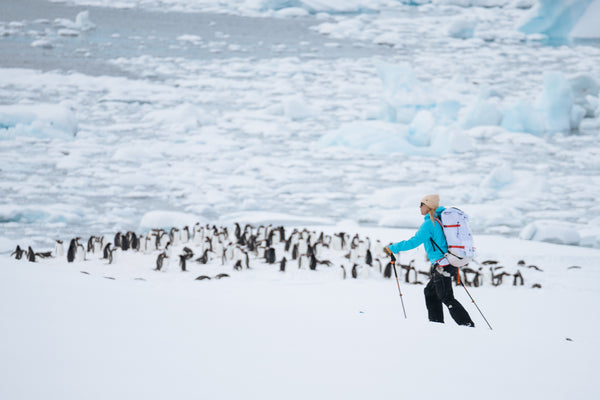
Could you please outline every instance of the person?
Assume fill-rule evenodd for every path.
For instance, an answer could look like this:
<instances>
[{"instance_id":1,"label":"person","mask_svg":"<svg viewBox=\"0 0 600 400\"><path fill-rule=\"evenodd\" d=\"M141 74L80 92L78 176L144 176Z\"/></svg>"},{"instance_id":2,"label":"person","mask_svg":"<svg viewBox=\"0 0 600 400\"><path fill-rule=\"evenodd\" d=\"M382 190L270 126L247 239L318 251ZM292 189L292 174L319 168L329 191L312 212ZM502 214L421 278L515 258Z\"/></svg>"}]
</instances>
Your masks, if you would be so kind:
<instances>
[{"instance_id":1,"label":"person","mask_svg":"<svg viewBox=\"0 0 600 400\"><path fill-rule=\"evenodd\" d=\"M440 219L440 214L446 209L439 206L439 195L435 194L425 195L420 204L420 212L424 217L424 221L414 236L410 239L387 246L383 249L388 255L413 249L422 244L431 263L431 277L424 290L426 304L429 320L433 322L444 323L444 316L442 304L446 305L451 316L457 324L474 327L474 323L465 309L454 297L451 277L457 275L458 269L450 264L444 255L447 250L447 245Z\"/></svg>"}]
</instances>

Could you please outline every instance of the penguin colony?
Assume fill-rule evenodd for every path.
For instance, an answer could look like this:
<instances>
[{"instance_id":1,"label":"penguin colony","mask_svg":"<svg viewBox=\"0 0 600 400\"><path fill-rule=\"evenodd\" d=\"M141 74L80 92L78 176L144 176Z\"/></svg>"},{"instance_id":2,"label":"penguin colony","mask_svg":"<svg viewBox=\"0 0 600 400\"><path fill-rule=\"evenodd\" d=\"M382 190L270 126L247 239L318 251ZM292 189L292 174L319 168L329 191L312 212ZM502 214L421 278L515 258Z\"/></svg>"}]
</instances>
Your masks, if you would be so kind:
<instances>
[{"instance_id":1,"label":"penguin colony","mask_svg":"<svg viewBox=\"0 0 600 400\"><path fill-rule=\"evenodd\" d=\"M274 265L282 274L291 269L319 271L325 268L336 272L340 279L363 279L375 277L392 278L394 268L382 249L386 246L381 241L341 232L332 235L303 229L294 229L288 234L283 226L261 225L257 227L247 224L243 227L237 222L232 229L196 223L193 227L186 226L181 229L174 227L169 230L155 229L141 236L133 232L117 232L110 242L103 236L90 236L84 246L81 236L71 239L66 251L67 263L80 263L93 258L105 260L107 264L117 264L120 255L127 251L147 255L154 260L152 269L160 272L168 266L187 273L190 264L199 265L219 265L231 269L231 273L252 269L254 265ZM496 260L488 260L481 263L474 262L478 267L468 266L461 268L461 279L465 286L478 287L487 284L496 287L505 284L516 286L526 286L524 274L535 277L543 271L535 265L528 265L522 260L517 263L515 271L510 272ZM407 264L396 264L399 279L408 284L424 284L431 277L427 262L419 269L413 259ZM19 245L10 256L32 262L52 257L60 258L66 256L63 241L56 240L54 252L34 252L31 247L24 251ZM205 275L196 276L196 280L222 279L231 276L227 273L220 273L213 276ZM532 283L531 288L541 288L540 283ZM573 266L568 269L576 269L581 267Z\"/></svg>"}]
</instances>

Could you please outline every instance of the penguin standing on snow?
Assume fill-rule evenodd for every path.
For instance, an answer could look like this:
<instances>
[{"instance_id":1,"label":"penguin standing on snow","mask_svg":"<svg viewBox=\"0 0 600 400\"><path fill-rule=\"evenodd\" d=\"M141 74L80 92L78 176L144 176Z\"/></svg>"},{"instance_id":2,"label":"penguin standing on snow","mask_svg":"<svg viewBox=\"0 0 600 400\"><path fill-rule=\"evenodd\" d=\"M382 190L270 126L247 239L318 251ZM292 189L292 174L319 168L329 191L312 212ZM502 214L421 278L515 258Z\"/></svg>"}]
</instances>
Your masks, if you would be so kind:
<instances>
[{"instance_id":1,"label":"penguin standing on snow","mask_svg":"<svg viewBox=\"0 0 600 400\"><path fill-rule=\"evenodd\" d=\"M36 255L31 246L29 246L27 252L27 258L29 262L35 262L36 260Z\"/></svg>"},{"instance_id":2,"label":"penguin standing on snow","mask_svg":"<svg viewBox=\"0 0 600 400\"><path fill-rule=\"evenodd\" d=\"M64 248L63 241L59 240L55 240L55 256L58 257L62 257L64 254Z\"/></svg>"},{"instance_id":3,"label":"penguin standing on snow","mask_svg":"<svg viewBox=\"0 0 600 400\"><path fill-rule=\"evenodd\" d=\"M157 271L161 271L162 267L163 269L164 259L167 258L166 252L163 252L159 254L156 261L156 266L155 270Z\"/></svg>"},{"instance_id":4,"label":"penguin standing on snow","mask_svg":"<svg viewBox=\"0 0 600 400\"><path fill-rule=\"evenodd\" d=\"M71 263L75 260L77 249L77 244L76 239L71 239L67 253L67 260L70 264Z\"/></svg>"},{"instance_id":5,"label":"penguin standing on snow","mask_svg":"<svg viewBox=\"0 0 600 400\"><path fill-rule=\"evenodd\" d=\"M111 243L107 243L103 250L103 259L108 259L109 257L110 252L111 248Z\"/></svg>"},{"instance_id":6,"label":"penguin standing on snow","mask_svg":"<svg viewBox=\"0 0 600 400\"><path fill-rule=\"evenodd\" d=\"M280 263L280 270L281 272L285 272L286 265L287 261L285 257L284 256Z\"/></svg>"},{"instance_id":7,"label":"penguin standing on snow","mask_svg":"<svg viewBox=\"0 0 600 400\"><path fill-rule=\"evenodd\" d=\"M24 252L18 244L15 250L11 255L12 257L14 254L15 258L15 259L20 260L22 257L24 253Z\"/></svg>"}]
</instances>

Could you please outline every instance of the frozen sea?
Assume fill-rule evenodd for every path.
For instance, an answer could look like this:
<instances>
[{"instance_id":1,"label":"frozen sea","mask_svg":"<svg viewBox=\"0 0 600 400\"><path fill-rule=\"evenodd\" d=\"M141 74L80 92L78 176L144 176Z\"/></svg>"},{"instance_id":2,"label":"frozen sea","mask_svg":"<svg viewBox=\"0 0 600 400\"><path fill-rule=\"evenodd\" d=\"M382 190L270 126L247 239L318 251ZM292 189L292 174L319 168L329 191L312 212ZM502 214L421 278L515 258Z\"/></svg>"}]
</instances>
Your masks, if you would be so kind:
<instances>
[{"instance_id":1,"label":"frozen sea","mask_svg":"<svg viewBox=\"0 0 600 400\"><path fill-rule=\"evenodd\" d=\"M540 35L528 35L518 30L531 13L530 2L491 2L505 7L461 7L459 1L435 2L414 8L396 1L364 2L288 2L232 2L142 2L3 0L0 15L0 250L7 251L17 243L51 246L53 239L149 228L140 224L147 213L172 211L204 223L262 222L328 225L350 220L358 226L417 227L421 218L415 210L423 193L440 192L443 203L467 209L475 232L595 247L600 245L599 211L600 165L598 94L600 48L593 42L552 45Z\"/></svg>"}]
</instances>

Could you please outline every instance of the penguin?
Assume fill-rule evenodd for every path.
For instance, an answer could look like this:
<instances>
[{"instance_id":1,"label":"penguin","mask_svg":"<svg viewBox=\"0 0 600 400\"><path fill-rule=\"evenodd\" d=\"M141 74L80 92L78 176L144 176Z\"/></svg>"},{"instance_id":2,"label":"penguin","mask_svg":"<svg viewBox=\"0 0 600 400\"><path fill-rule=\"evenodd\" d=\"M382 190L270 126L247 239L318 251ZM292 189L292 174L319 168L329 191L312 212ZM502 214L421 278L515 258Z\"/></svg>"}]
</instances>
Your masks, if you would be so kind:
<instances>
[{"instance_id":1,"label":"penguin","mask_svg":"<svg viewBox=\"0 0 600 400\"><path fill-rule=\"evenodd\" d=\"M55 240L55 257L60 257L64 256L64 248L63 241L59 240Z\"/></svg>"},{"instance_id":2,"label":"penguin","mask_svg":"<svg viewBox=\"0 0 600 400\"><path fill-rule=\"evenodd\" d=\"M233 269L237 271L241 271L243 269L242 266L242 261L239 259L238 259L235 264L233 268Z\"/></svg>"},{"instance_id":3,"label":"penguin","mask_svg":"<svg viewBox=\"0 0 600 400\"><path fill-rule=\"evenodd\" d=\"M187 261L186 255L179 255L179 264L182 271L182 272L186 272L186 259Z\"/></svg>"},{"instance_id":4,"label":"penguin","mask_svg":"<svg viewBox=\"0 0 600 400\"><path fill-rule=\"evenodd\" d=\"M109 257L110 252L111 248L111 243L107 243L103 250L103 259L108 259Z\"/></svg>"},{"instance_id":5,"label":"penguin","mask_svg":"<svg viewBox=\"0 0 600 400\"><path fill-rule=\"evenodd\" d=\"M373 262L373 258L370 249L368 249L366 250L365 263L367 264L371 266L372 266Z\"/></svg>"},{"instance_id":6,"label":"penguin","mask_svg":"<svg viewBox=\"0 0 600 400\"><path fill-rule=\"evenodd\" d=\"M200 263L203 264L207 264L209 261L209 257L208 252L209 254L209 249L206 249L201 257L197 258L195 261Z\"/></svg>"},{"instance_id":7,"label":"penguin","mask_svg":"<svg viewBox=\"0 0 600 400\"><path fill-rule=\"evenodd\" d=\"M218 274L213 278L217 279L221 279L227 277L229 277L229 275L225 273L221 273L219 274Z\"/></svg>"},{"instance_id":8,"label":"penguin","mask_svg":"<svg viewBox=\"0 0 600 400\"><path fill-rule=\"evenodd\" d=\"M129 233L128 231L128 239L130 243L130 247L132 250L139 251L140 243L140 242L136 234L135 233L130 231Z\"/></svg>"},{"instance_id":9,"label":"penguin","mask_svg":"<svg viewBox=\"0 0 600 400\"><path fill-rule=\"evenodd\" d=\"M87 242L87 252L93 252L94 250L94 243L96 239L96 237L92 235L93 236L90 236Z\"/></svg>"},{"instance_id":10,"label":"penguin","mask_svg":"<svg viewBox=\"0 0 600 400\"><path fill-rule=\"evenodd\" d=\"M309 260L307 256L305 255L301 255L298 259L298 268L301 269L307 269L309 266Z\"/></svg>"},{"instance_id":11,"label":"penguin","mask_svg":"<svg viewBox=\"0 0 600 400\"><path fill-rule=\"evenodd\" d=\"M179 229L174 227L170 229L170 232L169 236L171 244L173 245L177 245L179 242Z\"/></svg>"},{"instance_id":12,"label":"penguin","mask_svg":"<svg viewBox=\"0 0 600 400\"><path fill-rule=\"evenodd\" d=\"M121 246L120 246L123 251L128 251L131 246L130 242L130 238L128 234L126 234L121 236Z\"/></svg>"},{"instance_id":13,"label":"penguin","mask_svg":"<svg viewBox=\"0 0 600 400\"><path fill-rule=\"evenodd\" d=\"M299 252L298 247L298 243L294 244L292 251L292 259L295 260L298 258Z\"/></svg>"},{"instance_id":14,"label":"penguin","mask_svg":"<svg viewBox=\"0 0 600 400\"><path fill-rule=\"evenodd\" d=\"M122 234L121 232L117 232L115 235L114 240L114 247L121 247L121 242Z\"/></svg>"},{"instance_id":15,"label":"penguin","mask_svg":"<svg viewBox=\"0 0 600 400\"><path fill-rule=\"evenodd\" d=\"M391 261L389 262L388 262L384 270L384 274L383 272L384 278L391 278L392 272L392 265Z\"/></svg>"},{"instance_id":16,"label":"penguin","mask_svg":"<svg viewBox=\"0 0 600 400\"><path fill-rule=\"evenodd\" d=\"M184 253L183 257L184 256L186 260L193 258L194 254L192 250L187 247L184 247L183 249Z\"/></svg>"},{"instance_id":17,"label":"penguin","mask_svg":"<svg viewBox=\"0 0 600 400\"><path fill-rule=\"evenodd\" d=\"M276 260L276 256L275 249L271 247L270 247L266 250L265 255L265 259L267 264L274 264Z\"/></svg>"},{"instance_id":18,"label":"penguin","mask_svg":"<svg viewBox=\"0 0 600 400\"><path fill-rule=\"evenodd\" d=\"M241 228L238 222L235 223L235 228L234 233L237 240L239 240L242 235L241 232Z\"/></svg>"},{"instance_id":19,"label":"penguin","mask_svg":"<svg viewBox=\"0 0 600 400\"><path fill-rule=\"evenodd\" d=\"M75 257L76 261L81 262L85 260L85 247L77 242L77 246L76 253Z\"/></svg>"},{"instance_id":20,"label":"penguin","mask_svg":"<svg viewBox=\"0 0 600 400\"><path fill-rule=\"evenodd\" d=\"M43 259L52 257L52 252L50 251L46 251L48 252L37 252L36 251L35 256Z\"/></svg>"},{"instance_id":21,"label":"penguin","mask_svg":"<svg viewBox=\"0 0 600 400\"><path fill-rule=\"evenodd\" d=\"M67 253L67 261L70 263L72 263L75 259L76 254L77 250L77 244L76 239L72 239L70 242L69 247Z\"/></svg>"},{"instance_id":22,"label":"penguin","mask_svg":"<svg viewBox=\"0 0 600 400\"><path fill-rule=\"evenodd\" d=\"M312 270L316 270L317 265L317 261L315 256L313 255L315 254L311 254L309 258L309 269Z\"/></svg>"},{"instance_id":23,"label":"penguin","mask_svg":"<svg viewBox=\"0 0 600 400\"><path fill-rule=\"evenodd\" d=\"M190 233L189 228L190 227L186 226L182 229L181 234L181 241L183 244L187 244L188 243L190 238Z\"/></svg>"},{"instance_id":24,"label":"penguin","mask_svg":"<svg viewBox=\"0 0 600 400\"><path fill-rule=\"evenodd\" d=\"M108 254L109 264L113 264L116 260L117 258L117 254L118 248L112 248L114 249L110 249Z\"/></svg>"},{"instance_id":25,"label":"penguin","mask_svg":"<svg viewBox=\"0 0 600 400\"><path fill-rule=\"evenodd\" d=\"M163 252L159 254L156 261L156 266L155 271L161 271L161 270L163 267L164 259L167 258L168 258L165 252Z\"/></svg>"},{"instance_id":26,"label":"penguin","mask_svg":"<svg viewBox=\"0 0 600 400\"><path fill-rule=\"evenodd\" d=\"M211 278L209 276L205 275L201 275L194 279L197 280L210 280Z\"/></svg>"},{"instance_id":27,"label":"penguin","mask_svg":"<svg viewBox=\"0 0 600 400\"><path fill-rule=\"evenodd\" d=\"M345 265L340 265L342 272L342 279L347 279L347 275L346 270L344 266Z\"/></svg>"},{"instance_id":28,"label":"penguin","mask_svg":"<svg viewBox=\"0 0 600 400\"><path fill-rule=\"evenodd\" d=\"M101 254L103 249L103 244L104 236L97 238L93 244L93 250L94 254Z\"/></svg>"},{"instance_id":29,"label":"penguin","mask_svg":"<svg viewBox=\"0 0 600 400\"><path fill-rule=\"evenodd\" d=\"M285 272L286 265L287 261L285 257L284 256L280 263L280 272Z\"/></svg>"},{"instance_id":30,"label":"penguin","mask_svg":"<svg viewBox=\"0 0 600 400\"><path fill-rule=\"evenodd\" d=\"M27 252L27 258L29 262L36 262L36 255L32 248L29 245Z\"/></svg>"},{"instance_id":31,"label":"penguin","mask_svg":"<svg viewBox=\"0 0 600 400\"><path fill-rule=\"evenodd\" d=\"M285 236L285 228L282 226L281 225L278 229L279 235L279 242L281 243L286 242Z\"/></svg>"},{"instance_id":32,"label":"penguin","mask_svg":"<svg viewBox=\"0 0 600 400\"><path fill-rule=\"evenodd\" d=\"M18 244L15 250L11 255L12 257L14 254L15 258L15 259L20 260L22 257L24 253L24 252Z\"/></svg>"},{"instance_id":33,"label":"penguin","mask_svg":"<svg viewBox=\"0 0 600 400\"><path fill-rule=\"evenodd\" d=\"M357 279L358 277L358 273L357 269L358 265L356 264L354 264L351 271L352 277L352 278Z\"/></svg>"}]
</instances>

